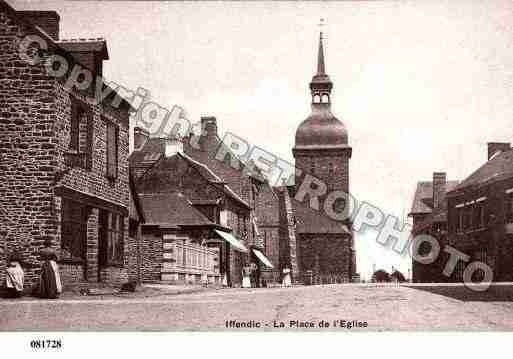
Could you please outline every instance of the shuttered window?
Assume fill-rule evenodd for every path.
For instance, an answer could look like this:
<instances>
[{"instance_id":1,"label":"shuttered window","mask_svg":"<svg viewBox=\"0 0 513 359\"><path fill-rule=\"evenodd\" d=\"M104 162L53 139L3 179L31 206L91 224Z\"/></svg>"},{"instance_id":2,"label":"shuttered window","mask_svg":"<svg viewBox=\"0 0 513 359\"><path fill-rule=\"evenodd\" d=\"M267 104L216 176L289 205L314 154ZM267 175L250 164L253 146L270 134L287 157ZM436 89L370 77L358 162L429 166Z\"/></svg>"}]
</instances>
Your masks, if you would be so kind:
<instances>
[{"instance_id":1,"label":"shuttered window","mask_svg":"<svg viewBox=\"0 0 513 359\"><path fill-rule=\"evenodd\" d=\"M118 128L114 123L107 122L107 171L106 175L111 179L115 179L117 177L118 159Z\"/></svg>"},{"instance_id":2,"label":"shuttered window","mask_svg":"<svg viewBox=\"0 0 513 359\"><path fill-rule=\"evenodd\" d=\"M75 103L77 102L72 102L72 111L70 127L70 140L69 149L75 151L79 151L79 136L80 120L83 115L83 110Z\"/></svg>"}]
</instances>

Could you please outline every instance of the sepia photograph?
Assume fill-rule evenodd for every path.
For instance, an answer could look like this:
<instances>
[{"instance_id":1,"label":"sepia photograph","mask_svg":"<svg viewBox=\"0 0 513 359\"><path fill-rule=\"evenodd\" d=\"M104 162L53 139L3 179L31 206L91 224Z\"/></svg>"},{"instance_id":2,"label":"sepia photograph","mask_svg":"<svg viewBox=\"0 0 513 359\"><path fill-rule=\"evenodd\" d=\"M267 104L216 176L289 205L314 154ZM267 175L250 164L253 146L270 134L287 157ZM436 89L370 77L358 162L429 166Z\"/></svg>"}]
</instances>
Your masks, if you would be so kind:
<instances>
[{"instance_id":1,"label":"sepia photograph","mask_svg":"<svg viewBox=\"0 0 513 359\"><path fill-rule=\"evenodd\" d=\"M34 351L60 350L66 337L50 333L99 332L133 332L213 332L244 333L255 346L259 333L299 333L296 342L322 331L343 338L346 333L411 332L512 332L513 320L513 2L509 1L156 1L0 0L0 336L7 343L10 334L26 335L24 346Z\"/></svg>"}]
</instances>

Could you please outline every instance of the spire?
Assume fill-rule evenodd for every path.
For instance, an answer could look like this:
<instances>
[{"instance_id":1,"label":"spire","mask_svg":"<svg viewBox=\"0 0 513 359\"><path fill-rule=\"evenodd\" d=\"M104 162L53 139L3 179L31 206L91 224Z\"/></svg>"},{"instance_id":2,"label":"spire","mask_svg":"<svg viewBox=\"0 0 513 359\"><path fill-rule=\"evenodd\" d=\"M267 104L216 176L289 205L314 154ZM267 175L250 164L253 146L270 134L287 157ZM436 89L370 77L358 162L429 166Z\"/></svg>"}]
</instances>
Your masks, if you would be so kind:
<instances>
[{"instance_id":1,"label":"spire","mask_svg":"<svg viewBox=\"0 0 513 359\"><path fill-rule=\"evenodd\" d=\"M325 65L324 60L323 41L323 34L321 30L320 35L319 41L318 58L317 71L317 75L325 75Z\"/></svg>"},{"instance_id":2,"label":"spire","mask_svg":"<svg viewBox=\"0 0 513 359\"><path fill-rule=\"evenodd\" d=\"M329 77L326 73L325 64L323 39L323 32L321 27L319 41L317 64L317 70L316 74L312 78L310 84L310 88L312 95L312 104L318 107L319 104L325 105L329 106L330 102L330 95L333 85ZM324 19L321 19L319 26L324 26Z\"/></svg>"}]
</instances>

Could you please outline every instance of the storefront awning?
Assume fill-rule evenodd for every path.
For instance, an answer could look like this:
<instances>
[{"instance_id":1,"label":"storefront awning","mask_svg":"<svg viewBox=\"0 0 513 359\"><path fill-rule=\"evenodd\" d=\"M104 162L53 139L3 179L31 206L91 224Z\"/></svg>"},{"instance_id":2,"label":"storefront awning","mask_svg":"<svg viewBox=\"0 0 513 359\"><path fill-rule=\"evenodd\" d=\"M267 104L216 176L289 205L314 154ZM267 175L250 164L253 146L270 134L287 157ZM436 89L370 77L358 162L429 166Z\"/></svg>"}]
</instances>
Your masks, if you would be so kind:
<instances>
[{"instance_id":1,"label":"storefront awning","mask_svg":"<svg viewBox=\"0 0 513 359\"><path fill-rule=\"evenodd\" d=\"M245 247L243 243L231 234L226 232L218 231L220 230L215 230L215 232L232 245L235 250L245 253L249 252L247 248Z\"/></svg>"},{"instance_id":2,"label":"storefront awning","mask_svg":"<svg viewBox=\"0 0 513 359\"><path fill-rule=\"evenodd\" d=\"M253 251L257 258L267 267L272 269L273 268L274 268L272 264L269 260L261 251L254 249L253 250Z\"/></svg>"}]
</instances>

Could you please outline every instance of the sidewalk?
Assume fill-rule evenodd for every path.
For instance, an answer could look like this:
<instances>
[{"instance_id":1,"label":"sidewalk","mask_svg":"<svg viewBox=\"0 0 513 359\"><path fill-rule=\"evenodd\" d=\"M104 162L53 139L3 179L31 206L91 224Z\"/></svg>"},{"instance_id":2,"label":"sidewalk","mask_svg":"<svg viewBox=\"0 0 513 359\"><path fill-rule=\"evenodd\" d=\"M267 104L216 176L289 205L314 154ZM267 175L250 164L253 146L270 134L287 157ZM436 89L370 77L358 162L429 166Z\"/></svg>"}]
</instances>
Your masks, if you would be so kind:
<instances>
[{"instance_id":1,"label":"sidewalk","mask_svg":"<svg viewBox=\"0 0 513 359\"><path fill-rule=\"evenodd\" d=\"M74 300L78 299L83 300L114 299L139 299L163 296L172 296L199 292L212 291L220 289L216 287L206 287L199 285L177 285L154 283L146 283L138 286L134 292L121 291L119 287L110 287L92 288L86 291L82 290L66 290L60 295L58 299L63 300ZM0 302L4 301L29 300L39 301L40 300L47 300L29 295L25 295L20 298L11 299L11 298L0 298ZM53 301L51 299L47 301Z\"/></svg>"}]
</instances>

